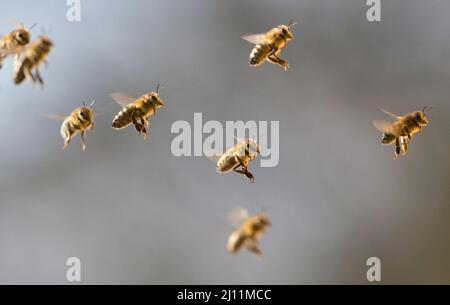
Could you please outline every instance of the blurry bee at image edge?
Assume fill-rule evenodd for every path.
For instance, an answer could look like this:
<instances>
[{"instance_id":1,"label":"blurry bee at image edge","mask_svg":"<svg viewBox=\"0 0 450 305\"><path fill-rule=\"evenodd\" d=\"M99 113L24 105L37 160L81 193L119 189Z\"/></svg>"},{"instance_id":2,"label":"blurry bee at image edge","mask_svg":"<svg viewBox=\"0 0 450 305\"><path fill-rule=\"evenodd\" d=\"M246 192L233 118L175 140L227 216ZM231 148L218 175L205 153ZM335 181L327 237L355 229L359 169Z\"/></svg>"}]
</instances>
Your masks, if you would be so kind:
<instances>
[{"instance_id":1,"label":"blurry bee at image edge","mask_svg":"<svg viewBox=\"0 0 450 305\"><path fill-rule=\"evenodd\" d=\"M37 24L34 24L28 29L23 26L23 24L18 24L15 29L8 34L0 38L0 69L2 68L3 62L5 58L9 55L16 55L16 61L19 54L25 47L30 41L30 30Z\"/></svg>"},{"instance_id":2,"label":"blurry bee at image edge","mask_svg":"<svg viewBox=\"0 0 450 305\"><path fill-rule=\"evenodd\" d=\"M241 37L245 40L256 45L251 52L249 62L251 66L257 66L261 64L266 60L273 64L279 65L285 69L283 70L288 70L289 66L288 62L280 57L281 51L289 41L293 40L294 36L292 32L292 28L295 24L292 19L288 25L280 25L272 29L265 33L243 36Z\"/></svg>"},{"instance_id":3,"label":"blurry bee at image edge","mask_svg":"<svg viewBox=\"0 0 450 305\"><path fill-rule=\"evenodd\" d=\"M53 46L53 43L47 35L42 35L37 39L32 42L20 55L16 60L14 66L14 73L13 80L16 85L20 84L26 79L32 80L33 84L38 83L43 86L43 80L39 72L39 66L43 63L47 63L46 59L50 51Z\"/></svg>"},{"instance_id":4,"label":"blurry bee at image edge","mask_svg":"<svg viewBox=\"0 0 450 305\"><path fill-rule=\"evenodd\" d=\"M408 146L412 141L414 135L422 131L422 127L428 126L427 112L434 107L425 107L420 111L416 111L408 113L402 116L397 115L382 109L383 112L395 119L396 120L392 123L382 120L378 120L374 121L374 126L383 133L381 143L384 145L390 145L395 143L395 150L394 159L398 158L401 155L406 155L408 150Z\"/></svg>"},{"instance_id":5,"label":"blurry bee at image edge","mask_svg":"<svg viewBox=\"0 0 450 305\"><path fill-rule=\"evenodd\" d=\"M258 242L262 237L269 226L272 224L266 214L262 213L258 213L251 216L245 218L242 222L232 233L229 237L227 245L227 249L230 254L234 254L244 247L249 251L254 254L259 256L262 255L262 252L258 246ZM247 213L246 211L243 212Z\"/></svg>"}]
</instances>

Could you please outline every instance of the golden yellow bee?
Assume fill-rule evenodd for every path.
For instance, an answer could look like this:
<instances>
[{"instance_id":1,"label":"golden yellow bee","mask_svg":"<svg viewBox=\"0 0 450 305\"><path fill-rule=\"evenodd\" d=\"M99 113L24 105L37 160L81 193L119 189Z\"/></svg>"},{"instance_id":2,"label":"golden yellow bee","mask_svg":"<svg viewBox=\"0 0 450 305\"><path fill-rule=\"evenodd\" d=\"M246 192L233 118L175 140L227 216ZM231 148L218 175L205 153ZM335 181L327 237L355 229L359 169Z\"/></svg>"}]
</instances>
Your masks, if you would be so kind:
<instances>
[{"instance_id":1,"label":"golden yellow bee","mask_svg":"<svg viewBox=\"0 0 450 305\"><path fill-rule=\"evenodd\" d=\"M288 25L280 25L272 29L265 33L243 36L242 38L247 41L256 45L251 52L249 62L251 66L257 66L261 64L267 59L270 63L276 64L282 67L286 70L288 70L289 66L288 62L280 57L281 51L288 41L293 40L294 37L292 32L292 28L295 24L292 19Z\"/></svg>"},{"instance_id":2,"label":"golden yellow bee","mask_svg":"<svg viewBox=\"0 0 450 305\"><path fill-rule=\"evenodd\" d=\"M379 131L383 132L381 143L385 145L389 145L395 143L396 148L395 151L394 159L406 154L408 150L408 144L411 142L414 135L422 131L423 127L428 125L428 120L426 116L427 112L433 107L425 107L420 111L416 111L408 113L402 116L399 116L382 109L383 112L395 119L393 123L382 120L378 120L374 121L374 125Z\"/></svg>"},{"instance_id":3,"label":"golden yellow bee","mask_svg":"<svg viewBox=\"0 0 450 305\"><path fill-rule=\"evenodd\" d=\"M69 116L65 116L57 114L45 114L44 116L51 119L62 120L63 122L61 126L60 131L62 137L64 141L63 149L67 148L72 138L80 132L81 134L82 146L82 150L86 152L86 144L85 133L89 128L92 132L94 129L94 115L93 108L95 101L93 101L90 105L86 105L83 101L83 106L75 109Z\"/></svg>"},{"instance_id":4,"label":"golden yellow bee","mask_svg":"<svg viewBox=\"0 0 450 305\"><path fill-rule=\"evenodd\" d=\"M256 140L252 139L246 139L239 142L234 146L228 149L223 155L216 156L211 156L211 160L216 161L216 166L217 172L222 173L226 173L233 172L244 175L253 183L255 179L253 174L248 171L249 162L254 160L260 153L259 145Z\"/></svg>"},{"instance_id":5,"label":"golden yellow bee","mask_svg":"<svg viewBox=\"0 0 450 305\"><path fill-rule=\"evenodd\" d=\"M229 237L227 245L227 249L229 253L234 254L240 250L243 246L247 248L247 250L256 255L261 255L262 253L258 246L258 242L262 237L267 229L271 224L268 217L265 213L259 213L249 216L247 210L240 210L240 218L244 218L240 224L232 233Z\"/></svg>"},{"instance_id":6,"label":"golden yellow bee","mask_svg":"<svg viewBox=\"0 0 450 305\"><path fill-rule=\"evenodd\" d=\"M137 99L118 92L114 93L110 95L117 103L124 108L114 117L112 124L112 129L122 129L132 124L133 124L140 135L143 134L145 140L147 137L147 127L152 123L148 120L148 116L155 115L158 108L164 107L164 104L159 94L160 85L158 84L156 91L143 95Z\"/></svg>"},{"instance_id":7,"label":"golden yellow bee","mask_svg":"<svg viewBox=\"0 0 450 305\"><path fill-rule=\"evenodd\" d=\"M47 35L42 35L32 42L20 55L15 62L14 74L13 79L15 84L17 85L21 83L26 79L30 79L34 84L38 83L43 86L43 81L40 75L39 71L39 67L41 63L47 63L46 59L53 45L52 41L50 39Z\"/></svg>"},{"instance_id":8,"label":"golden yellow bee","mask_svg":"<svg viewBox=\"0 0 450 305\"><path fill-rule=\"evenodd\" d=\"M23 24L18 24L15 29L8 34L0 38L0 70L4 60L7 56L12 55L16 55L16 61L20 52L22 52L25 47L30 41L30 30L37 24L34 24L28 29L23 26Z\"/></svg>"}]
</instances>

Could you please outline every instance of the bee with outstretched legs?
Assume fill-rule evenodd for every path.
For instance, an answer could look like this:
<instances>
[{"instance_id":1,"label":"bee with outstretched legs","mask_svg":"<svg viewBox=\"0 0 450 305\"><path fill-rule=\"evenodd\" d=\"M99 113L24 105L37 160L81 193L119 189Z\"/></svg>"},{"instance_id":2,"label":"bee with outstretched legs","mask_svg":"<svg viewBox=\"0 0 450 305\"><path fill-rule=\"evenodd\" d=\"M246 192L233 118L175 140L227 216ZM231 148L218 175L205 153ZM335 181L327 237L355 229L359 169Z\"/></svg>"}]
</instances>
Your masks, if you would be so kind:
<instances>
[{"instance_id":1,"label":"bee with outstretched legs","mask_svg":"<svg viewBox=\"0 0 450 305\"><path fill-rule=\"evenodd\" d=\"M164 104L159 94L160 86L159 83L155 92L151 92L138 98L134 98L119 92L113 93L110 95L117 103L123 107L121 111L114 117L112 124L112 129L123 129L130 125L134 125L135 129L138 131L139 135L143 135L145 140L147 137L147 128L151 123L148 118L150 115L155 115L158 108L164 107Z\"/></svg>"},{"instance_id":2,"label":"bee with outstretched legs","mask_svg":"<svg viewBox=\"0 0 450 305\"><path fill-rule=\"evenodd\" d=\"M212 160L216 162L216 168L218 173L225 173L234 172L246 176L250 181L250 183L254 183L255 179L253 174L248 170L249 163L255 159L260 153L259 145L256 140L252 139L246 139L239 142L234 146L228 149L224 154L220 155L215 155L208 157Z\"/></svg>"},{"instance_id":3,"label":"bee with outstretched legs","mask_svg":"<svg viewBox=\"0 0 450 305\"><path fill-rule=\"evenodd\" d=\"M30 31L36 24L33 24L28 30L23 24L14 22L16 27L15 29L8 34L0 38L0 69L2 68L4 59L10 55L15 55L15 62L19 55L23 50L29 43L31 38Z\"/></svg>"},{"instance_id":4,"label":"bee with outstretched legs","mask_svg":"<svg viewBox=\"0 0 450 305\"><path fill-rule=\"evenodd\" d=\"M63 149L66 149L70 143L73 137L74 137L79 133L81 133L82 149L85 152L87 147L86 142L85 134L87 130L94 131L94 116L93 107L96 101L93 101L90 105L86 105L83 101L83 106L75 109L69 116L65 116L57 114L45 114L44 116L50 119L62 120L63 122L61 126L60 131L62 137L64 141Z\"/></svg>"},{"instance_id":5,"label":"bee with outstretched legs","mask_svg":"<svg viewBox=\"0 0 450 305\"><path fill-rule=\"evenodd\" d=\"M280 25L272 29L265 33L243 36L242 38L247 41L256 45L251 52L249 62L251 66L257 66L262 64L266 60L273 64L279 65L288 71L289 67L288 62L280 57L282 48L288 43L286 42L293 40L294 36L292 32L292 28L295 24L292 19L288 25Z\"/></svg>"},{"instance_id":6,"label":"bee with outstretched legs","mask_svg":"<svg viewBox=\"0 0 450 305\"><path fill-rule=\"evenodd\" d=\"M39 72L39 66L43 63L47 64L46 59L50 51L53 46L53 43L47 35L42 35L37 39L31 42L31 43L20 55L15 62L14 69L14 73L13 80L16 85L21 84L26 78L32 81L34 86L37 83L43 86L44 82Z\"/></svg>"},{"instance_id":7,"label":"bee with outstretched legs","mask_svg":"<svg viewBox=\"0 0 450 305\"><path fill-rule=\"evenodd\" d=\"M267 228L271 225L270 221L265 213L258 213L250 216L247 210L243 209L238 209L229 213L229 218L234 222L240 222L236 229L230 234L227 245L227 249L230 254L235 254L244 247L250 252L258 256L262 256L262 252L258 245L258 241L262 238Z\"/></svg>"},{"instance_id":8,"label":"bee with outstretched legs","mask_svg":"<svg viewBox=\"0 0 450 305\"><path fill-rule=\"evenodd\" d=\"M402 116L399 116L382 109L383 112L395 119L393 123L382 120L378 120L374 121L374 126L383 133L381 143L384 145L390 145L395 143L395 152L394 159L398 158L401 155L407 155L408 147L412 140L414 135L422 131L422 128L428 125L427 112L433 108L431 107L425 107L420 111L416 111L408 113Z\"/></svg>"}]
</instances>

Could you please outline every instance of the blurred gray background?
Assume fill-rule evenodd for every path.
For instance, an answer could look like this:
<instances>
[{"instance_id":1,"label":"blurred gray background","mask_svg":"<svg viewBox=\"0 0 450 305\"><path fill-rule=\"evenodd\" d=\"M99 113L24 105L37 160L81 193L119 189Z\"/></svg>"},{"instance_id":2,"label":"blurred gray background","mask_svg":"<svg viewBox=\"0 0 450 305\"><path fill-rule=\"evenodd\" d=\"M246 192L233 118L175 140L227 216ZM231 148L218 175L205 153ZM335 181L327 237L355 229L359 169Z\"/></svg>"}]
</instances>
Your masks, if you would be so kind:
<instances>
[{"instance_id":1,"label":"blurred gray background","mask_svg":"<svg viewBox=\"0 0 450 305\"><path fill-rule=\"evenodd\" d=\"M382 259L382 283L450 284L450 156L450 1L412 0L382 1L382 22L370 24L366 19L366 0L245 0L138 1L82 0L82 23L67 23L65 1L4 1L0 9L0 34L10 32L9 18L40 25L32 31L34 37L41 33L40 27L50 28L55 47L49 57L49 68L41 70L46 83L44 90L33 90L31 84L13 86L11 58L0 72L0 284L66 284L66 258L73 256L81 258L83 284L333 284L366 283L366 259L374 255ZM280 120L280 165L274 168L259 168L257 163L250 165L257 179L253 186L240 176L216 174L214 165L205 158L174 158L170 151L172 123L177 120L193 121L193 112L202 112L204 120ZM154 89L157 82L163 83L162 97L167 104L153 120L148 141L141 140L132 128L118 132L109 128L113 116L120 108L107 94L119 90L137 96ZM371 125L374 119L386 117L378 110L382 107L398 114L420 109L426 105L437 105L429 116L431 125L415 138L406 157L392 161L393 148L379 145L380 133ZM264 254L260 260L245 252L231 257L224 248L232 228L225 216L229 210L242 206L253 212L267 210L273 224L260 243ZM247 63L252 46L240 39L241 35L261 32L296 18L295 38L282 52L292 66L288 73L269 63L253 70ZM96 99L99 113L94 134L88 134L88 152L82 153L78 137L67 151L61 150L60 123L43 119L41 113L68 113L84 101Z\"/></svg>"}]
</instances>

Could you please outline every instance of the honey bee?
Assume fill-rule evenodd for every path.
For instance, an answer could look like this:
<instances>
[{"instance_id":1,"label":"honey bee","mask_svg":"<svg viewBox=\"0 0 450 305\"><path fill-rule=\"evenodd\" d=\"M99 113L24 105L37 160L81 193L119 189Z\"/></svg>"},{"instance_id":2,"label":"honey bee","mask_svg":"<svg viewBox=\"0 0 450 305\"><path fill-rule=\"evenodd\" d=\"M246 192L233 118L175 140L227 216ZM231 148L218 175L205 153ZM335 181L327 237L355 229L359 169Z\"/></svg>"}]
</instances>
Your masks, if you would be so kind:
<instances>
[{"instance_id":1,"label":"honey bee","mask_svg":"<svg viewBox=\"0 0 450 305\"><path fill-rule=\"evenodd\" d=\"M57 114L44 114L44 116L50 119L54 119L63 121L60 130L61 135L64 141L63 149L67 148L72 138L80 132L81 134L82 146L82 150L86 152L86 144L85 133L89 128L92 132L94 129L94 113L92 109L96 101L93 101L90 105L86 105L83 101L83 106L75 109L69 116L65 116Z\"/></svg>"},{"instance_id":2,"label":"honey bee","mask_svg":"<svg viewBox=\"0 0 450 305\"><path fill-rule=\"evenodd\" d=\"M30 41L30 30L37 24L34 24L28 29L23 26L23 24L17 24L15 29L8 34L0 38L0 69L2 68L3 62L6 57L10 55L15 55L16 61L20 52L22 52L26 45L28 45Z\"/></svg>"},{"instance_id":3,"label":"honey bee","mask_svg":"<svg viewBox=\"0 0 450 305\"><path fill-rule=\"evenodd\" d=\"M239 226L235 229L229 237L227 245L227 249L229 253L234 254L236 253L244 246L252 253L258 256L262 255L262 251L258 248L258 242L262 237L267 229L271 224L266 214L264 213L259 213L249 216L247 210L240 209L239 212L241 215L239 217L243 219Z\"/></svg>"},{"instance_id":4,"label":"honey bee","mask_svg":"<svg viewBox=\"0 0 450 305\"><path fill-rule=\"evenodd\" d=\"M251 66L257 66L261 64L266 60L273 64L277 64L285 69L285 71L289 69L289 65L288 62L280 57L281 51L288 41L293 40L294 37L291 29L295 24L292 19L288 25L280 25L274 28L265 33L243 36L241 37L245 40L256 45L251 52L249 62Z\"/></svg>"},{"instance_id":5,"label":"honey bee","mask_svg":"<svg viewBox=\"0 0 450 305\"><path fill-rule=\"evenodd\" d=\"M143 134L145 140L147 137L147 127L152 123L148 120L148 116L155 115L158 108L164 107L164 104L159 94L160 87L159 83L155 92L151 92L136 99L128 96L122 93L117 92L110 95L117 103L124 108L114 117L112 124L112 129L122 129L132 124L133 124L140 135Z\"/></svg>"},{"instance_id":6,"label":"honey bee","mask_svg":"<svg viewBox=\"0 0 450 305\"><path fill-rule=\"evenodd\" d=\"M420 111L416 111L408 113L402 116L399 116L382 109L382 111L396 120L396 121L392 123L382 120L374 121L374 125L379 131L383 132L381 142L384 145L389 145L395 143L396 148L395 151L394 159L398 158L401 155L406 155L408 150L408 146L411 142L414 135L422 131L422 128L428 125L428 120L426 116L427 112L433 108L431 107L425 107Z\"/></svg>"},{"instance_id":7,"label":"honey bee","mask_svg":"<svg viewBox=\"0 0 450 305\"><path fill-rule=\"evenodd\" d=\"M259 145L256 140L252 139L246 139L239 142L234 146L228 149L224 154L211 156L210 157L211 160L216 161L216 168L218 173L226 173L233 172L244 175L250 180L250 183L254 183L255 179L253 174L248 171L249 162L254 160L260 153Z\"/></svg>"},{"instance_id":8,"label":"honey bee","mask_svg":"<svg viewBox=\"0 0 450 305\"><path fill-rule=\"evenodd\" d=\"M42 87L43 83L41 75L40 77L39 68L40 64L43 63L47 64L46 59L50 51L53 46L52 42L47 35L42 35L32 42L20 55L15 62L13 79L15 84L17 85L21 83L26 79L32 80L33 84L39 83ZM33 70L35 71L33 75Z\"/></svg>"}]
</instances>

